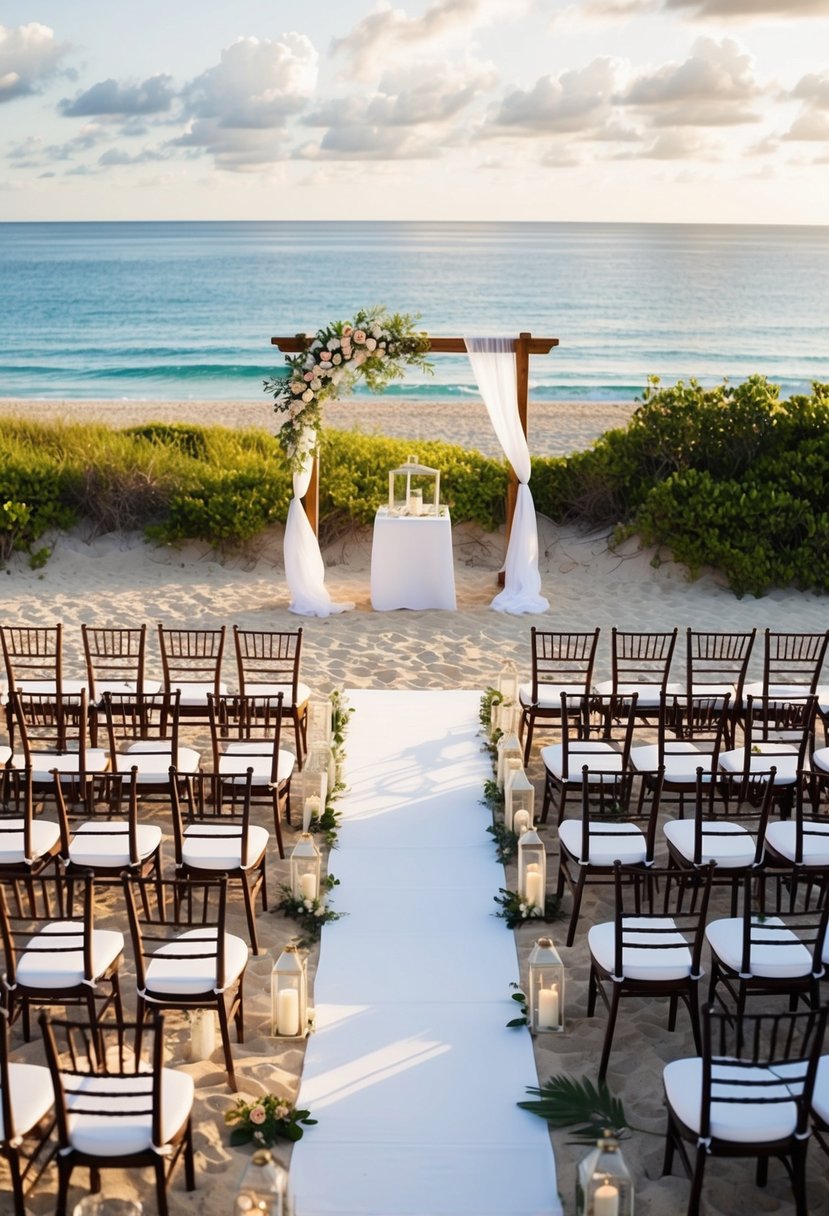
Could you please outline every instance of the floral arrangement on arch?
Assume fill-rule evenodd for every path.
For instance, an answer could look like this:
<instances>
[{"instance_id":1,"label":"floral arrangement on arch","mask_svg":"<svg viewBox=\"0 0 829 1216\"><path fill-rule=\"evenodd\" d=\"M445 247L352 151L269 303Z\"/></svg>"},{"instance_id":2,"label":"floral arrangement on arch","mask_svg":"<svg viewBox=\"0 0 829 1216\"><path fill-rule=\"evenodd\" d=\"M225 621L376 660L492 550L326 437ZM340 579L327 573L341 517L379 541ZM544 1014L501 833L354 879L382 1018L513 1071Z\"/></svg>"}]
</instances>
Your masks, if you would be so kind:
<instances>
[{"instance_id":1,"label":"floral arrangement on arch","mask_svg":"<svg viewBox=\"0 0 829 1216\"><path fill-rule=\"evenodd\" d=\"M278 438L295 471L301 468L306 453L312 446L310 436L320 431L322 420L322 405L353 389L359 379L372 391L380 391L393 381L403 378L405 366L414 366L431 373L432 368L425 355L429 347L428 335L414 327L419 316L395 313L379 308L359 311L351 322L333 322L318 331L304 352L286 357L287 375L264 380L264 391L273 395L275 412L283 417Z\"/></svg>"}]
</instances>

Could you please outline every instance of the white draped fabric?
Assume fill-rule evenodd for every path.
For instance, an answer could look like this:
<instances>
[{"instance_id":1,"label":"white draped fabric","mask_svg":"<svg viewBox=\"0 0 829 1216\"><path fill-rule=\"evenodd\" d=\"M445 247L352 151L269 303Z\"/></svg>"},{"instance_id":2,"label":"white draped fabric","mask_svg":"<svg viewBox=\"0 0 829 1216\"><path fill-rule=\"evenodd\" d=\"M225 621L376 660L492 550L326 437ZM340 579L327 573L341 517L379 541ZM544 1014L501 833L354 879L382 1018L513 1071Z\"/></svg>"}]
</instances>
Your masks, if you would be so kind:
<instances>
[{"instance_id":1,"label":"white draped fabric","mask_svg":"<svg viewBox=\"0 0 829 1216\"><path fill-rule=\"evenodd\" d=\"M541 613L549 610L549 601L541 595L541 580L538 565L538 536L535 509L529 485L531 470L529 450L521 426L518 408L514 343L512 339L467 337L465 342L472 367L497 438L520 483L504 568L505 587L490 604L494 610L512 614Z\"/></svg>"},{"instance_id":2,"label":"white draped fabric","mask_svg":"<svg viewBox=\"0 0 829 1216\"><path fill-rule=\"evenodd\" d=\"M316 1031L309 1040L298 1102L320 1120L294 1148L291 1165L297 1212L305 1216L561 1216L554 1159L545 1122L516 1106L526 1086L538 1084L530 1034L504 1027L515 1008L508 995L519 970L514 937L492 913L494 895L506 881L481 824L480 791L491 770L479 744L477 691L355 691L347 694L356 711L348 737L340 846L336 854L336 907L349 915L323 930L320 961L314 984Z\"/></svg>"},{"instance_id":3,"label":"white draped fabric","mask_svg":"<svg viewBox=\"0 0 829 1216\"><path fill-rule=\"evenodd\" d=\"M300 615L324 617L353 609L354 603L334 603L325 585L325 569L317 537L309 522L301 500L307 492L310 484L316 435L311 433L301 469L293 474L293 497L289 506L284 539L284 558L286 579L291 597L289 611Z\"/></svg>"}]
</instances>

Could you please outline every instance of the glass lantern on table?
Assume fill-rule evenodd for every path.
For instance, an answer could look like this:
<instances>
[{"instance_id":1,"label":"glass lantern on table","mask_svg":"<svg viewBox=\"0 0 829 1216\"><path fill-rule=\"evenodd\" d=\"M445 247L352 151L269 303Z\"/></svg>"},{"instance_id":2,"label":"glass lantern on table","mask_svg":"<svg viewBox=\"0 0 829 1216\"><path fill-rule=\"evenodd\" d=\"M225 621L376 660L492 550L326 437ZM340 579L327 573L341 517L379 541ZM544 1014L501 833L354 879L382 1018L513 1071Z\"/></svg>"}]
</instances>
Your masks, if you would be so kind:
<instances>
[{"instance_id":1,"label":"glass lantern on table","mask_svg":"<svg viewBox=\"0 0 829 1216\"><path fill-rule=\"evenodd\" d=\"M405 464L389 472L389 488L388 511L390 515L429 516L438 516L440 512L440 470L418 463L416 455L410 455ZM427 500L431 488L432 502ZM415 480L422 482L420 486L414 484Z\"/></svg>"}]
</instances>

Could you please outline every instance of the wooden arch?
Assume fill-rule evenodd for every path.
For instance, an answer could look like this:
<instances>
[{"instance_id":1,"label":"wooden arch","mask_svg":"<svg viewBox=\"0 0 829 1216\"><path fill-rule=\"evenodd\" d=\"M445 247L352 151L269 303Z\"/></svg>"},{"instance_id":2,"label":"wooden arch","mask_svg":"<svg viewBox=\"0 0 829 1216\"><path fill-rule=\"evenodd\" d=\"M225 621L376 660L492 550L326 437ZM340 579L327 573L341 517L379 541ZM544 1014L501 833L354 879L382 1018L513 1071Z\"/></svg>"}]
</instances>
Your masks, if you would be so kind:
<instances>
[{"instance_id":1,"label":"wooden arch","mask_svg":"<svg viewBox=\"0 0 829 1216\"><path fill-rule=\"evenodd\" d=\"M529 356L549 354L553 348L559 345L559 338L536 338L530 332L522 332L513 341L516 362L518 406L521 425L526 439L528 431ZM318 535L319 509L319 464L315 456L308 491L304 500L305 512L314 531ZM429 345L426 353L441 353L466 354L467 350L464 338L428 337ZM286 354L303 352L313 340L313 335L298 334L292 337L272 337L270 343ZM518 487L518 481L511 468L506 503L507 539L509 536L513 518Z\"/></svg>"}]
</instances>

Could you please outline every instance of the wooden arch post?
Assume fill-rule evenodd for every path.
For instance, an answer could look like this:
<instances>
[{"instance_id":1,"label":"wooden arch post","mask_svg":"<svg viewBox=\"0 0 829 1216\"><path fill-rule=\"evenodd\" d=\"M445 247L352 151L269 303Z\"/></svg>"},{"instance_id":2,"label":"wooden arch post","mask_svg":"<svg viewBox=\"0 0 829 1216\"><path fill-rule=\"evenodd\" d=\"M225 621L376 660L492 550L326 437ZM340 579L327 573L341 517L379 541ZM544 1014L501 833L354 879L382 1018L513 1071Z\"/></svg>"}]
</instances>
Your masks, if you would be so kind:
<instances>
[{"instance_id":1,"label":"wooden arch post","mask_svg":"<svg viewBox=\"0 0 829 1216\"><path fill-rule=\"evenodd\" d=\"M528 401L530 356L549 354L559 343L558 338L538 338L527 332L522 332L513 341L516 363L518 411L523 433L526 439L528 432ZM308 490L304 500L305 512L314 531L318 535L319 513L319 461L315 455ZM436 337L428 336L428 353L467 354L465 338ZM298 334L292 337L271 337L271 343L284 353L292 354L304 352L313 340L313 335ZM506 534L508 542L514 514L519 482L514 472L511 468L506 505Z\"/></svg>"}]
</instances>

